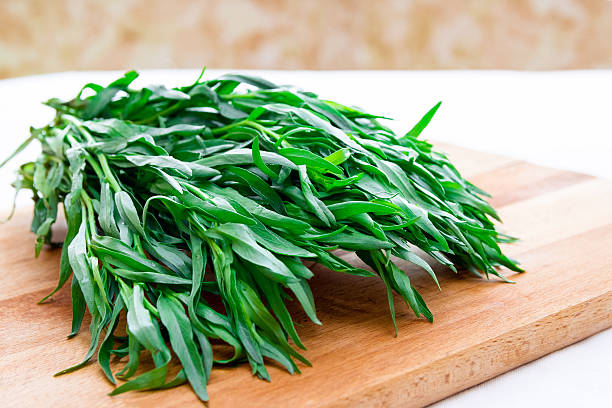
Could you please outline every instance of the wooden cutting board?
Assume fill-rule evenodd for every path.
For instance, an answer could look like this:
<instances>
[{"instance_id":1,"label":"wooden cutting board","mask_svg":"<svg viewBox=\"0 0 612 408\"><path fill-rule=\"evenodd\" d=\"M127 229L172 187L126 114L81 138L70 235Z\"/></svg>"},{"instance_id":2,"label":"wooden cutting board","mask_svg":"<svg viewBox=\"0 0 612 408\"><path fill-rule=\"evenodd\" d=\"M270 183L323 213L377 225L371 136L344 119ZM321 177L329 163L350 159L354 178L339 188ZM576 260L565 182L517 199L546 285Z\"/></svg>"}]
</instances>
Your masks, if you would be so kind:
<instances>
[{"instance_id":1,"label":"wooden cutting board","mask_svg":"<svg viewBox=\"0 0 612 408\"><path fill-rule=\"evenodd\" d=\"M440 292L427 275L410 266L405 267L435 316L434 324L417 319L397 297L399 335L394 338L383 285L381 281L332 273L316 266L312 286L322 327L313 324L294 306L294 313L313 368L303 367L301 375L291 376L279 368L270 367L272 382L266 383L251 376L248 365L214 369L209 386L210 407L280 407L419 406L437 401L612 326L612 182L449 146L442 146L466 177L492 194L492 202L503 218L505 231L522 238L522 242L504 247L509 255L521 261L527 273L509 275L517 284L482 280L436 267L442 288ZM60 251L45 249L38 260L33 259L33 235L28 232L30 212L23 208L10 223L0 226L0 400L7 406L116 406L120 407L199 406L188 384L168 391L129 393L114 397L105 395L113 389L94 362L79 371L58 378L52 374L81 360L89 344L88 329L69 341L64 337L70 330L71 308L68 288L42 306L35 303L55 286Z\"/></svg>"}]
</instances>

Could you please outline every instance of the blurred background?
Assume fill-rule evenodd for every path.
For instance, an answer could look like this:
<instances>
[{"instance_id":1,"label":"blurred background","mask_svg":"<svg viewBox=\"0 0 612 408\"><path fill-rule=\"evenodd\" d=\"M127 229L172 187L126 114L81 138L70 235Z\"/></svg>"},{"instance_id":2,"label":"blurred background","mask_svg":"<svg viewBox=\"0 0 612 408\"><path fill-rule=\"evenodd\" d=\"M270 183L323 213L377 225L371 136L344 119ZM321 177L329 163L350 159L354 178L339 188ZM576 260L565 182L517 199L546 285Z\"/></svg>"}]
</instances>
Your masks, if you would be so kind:
<instances>
[{"instance_id":1,"label":"blurred background","mask_svg":"<svg viewBox=\"0 0 612 408\"><path fill-rule=\"evenodd\" d=\"M106 1L58 0L1 0L0 5L0 78L48 72L83 69L197 68L205 65L210 68L313 69L512 69L538 70L600 68L612 68L612 0L465 0L335 0L237 0L233 1L195 0L110 0Z\"/></svg>"}]
</instances>

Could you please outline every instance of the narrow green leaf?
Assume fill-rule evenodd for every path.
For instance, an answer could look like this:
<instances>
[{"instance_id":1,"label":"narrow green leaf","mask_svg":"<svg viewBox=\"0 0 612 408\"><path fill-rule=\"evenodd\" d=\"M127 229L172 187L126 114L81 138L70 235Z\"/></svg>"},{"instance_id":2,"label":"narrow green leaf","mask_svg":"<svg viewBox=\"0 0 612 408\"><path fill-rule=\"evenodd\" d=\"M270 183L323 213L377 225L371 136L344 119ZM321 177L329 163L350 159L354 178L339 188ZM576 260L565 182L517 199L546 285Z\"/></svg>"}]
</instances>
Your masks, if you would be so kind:
<instances>
[{"instance_id":1,"label":"narrow green leaf","mask_svg":"<svg viewBox=\"0 0 612 408\"><path fill-rule=\"evenodd\" d=\"M429 123L433 117L440 106L442 102L438 102L435 106L428 111L421 119L406 135L410 137L418 137Z\"/></svg>"},{"instance_id":2,"label":"narrow green leaf","mask_svg":"<svg viewBox=\"0 0 612 408\"><path fill-rule=\"evenodd\" d=\"M162 322L167 329L170 337L170 342L174 351L180 359L186 374L188 380L195 392L201 400L208 401L208 394L206 390L206 385L207 381L202 360L194 341L190 323L180 303L173 299L165 296L160 296L157 303L158 308Z\"/></svg>"}]
</instances>

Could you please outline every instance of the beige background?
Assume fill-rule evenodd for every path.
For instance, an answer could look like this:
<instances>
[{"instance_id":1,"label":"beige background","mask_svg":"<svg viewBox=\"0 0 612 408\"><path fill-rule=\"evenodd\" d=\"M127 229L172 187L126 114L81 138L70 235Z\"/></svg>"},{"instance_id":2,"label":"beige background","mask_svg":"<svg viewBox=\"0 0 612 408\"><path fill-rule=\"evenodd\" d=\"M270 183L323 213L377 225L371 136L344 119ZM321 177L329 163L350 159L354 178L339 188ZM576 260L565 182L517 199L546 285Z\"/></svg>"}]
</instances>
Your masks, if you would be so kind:
<instances>
[{"instance_id":1,"label":"beige background","mask_svg":"<svg viewBox=\"0 0 612 408\"><path fill-rule=\"evenodd\" d=\"M5 77L74 69L104 69L196 67L227 68L330 69L437 69L460 68L545 69L612 68L612 1L608 0L428 0L397 1L387 0L238 0L234 1L210 0L142 0L112 1L46 0L0 0L0 77Z\"/></svg>"}]
</instances>

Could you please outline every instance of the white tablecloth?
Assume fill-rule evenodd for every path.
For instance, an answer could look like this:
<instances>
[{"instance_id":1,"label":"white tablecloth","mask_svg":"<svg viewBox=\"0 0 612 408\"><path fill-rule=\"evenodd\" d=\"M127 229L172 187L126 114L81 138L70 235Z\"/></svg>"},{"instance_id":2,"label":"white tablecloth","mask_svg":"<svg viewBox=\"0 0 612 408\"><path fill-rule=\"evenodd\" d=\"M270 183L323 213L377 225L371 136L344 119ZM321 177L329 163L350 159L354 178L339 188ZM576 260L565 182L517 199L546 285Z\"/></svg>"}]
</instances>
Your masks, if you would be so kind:
<instances>
[{"instance_id":1,"label":"white tablecloth","mask_svg":"<svg viewBox=\"0 0 612 408\"><path fill-rule=\"evenodd\" d=\"M529 73L502 71L445 71L431 72L379 71L323 72L301 71L260 71L255 73L278 83L295 84L324 96L398 119L390 125L398 131L407 131L436 101L443 100L442 107L424 134L425 138L447 142L479 150L507 155L544 165L612 178L612 71L578 71ZM434 406L439 408L480 407L612 407L612 328L440 402ZM52 118L53 111L39 103L52 97L71 98L87 82L107 83L119 76L120 72L69 72L64 73L0 80L0 129L3 141L0 147L0 161L26 137L29 125L40 126ZM137 84L163 83L170 85L191 83L199 74L196 70L142 71ZM0 171L0 219L6 214L12 192L9 186L17 163L36 156L36 149L30 148L8 166ZM208 71L207 75L216 77L221 71ZM27 202L25 193L18 202Z\"/></svg>"}]
</instances>

